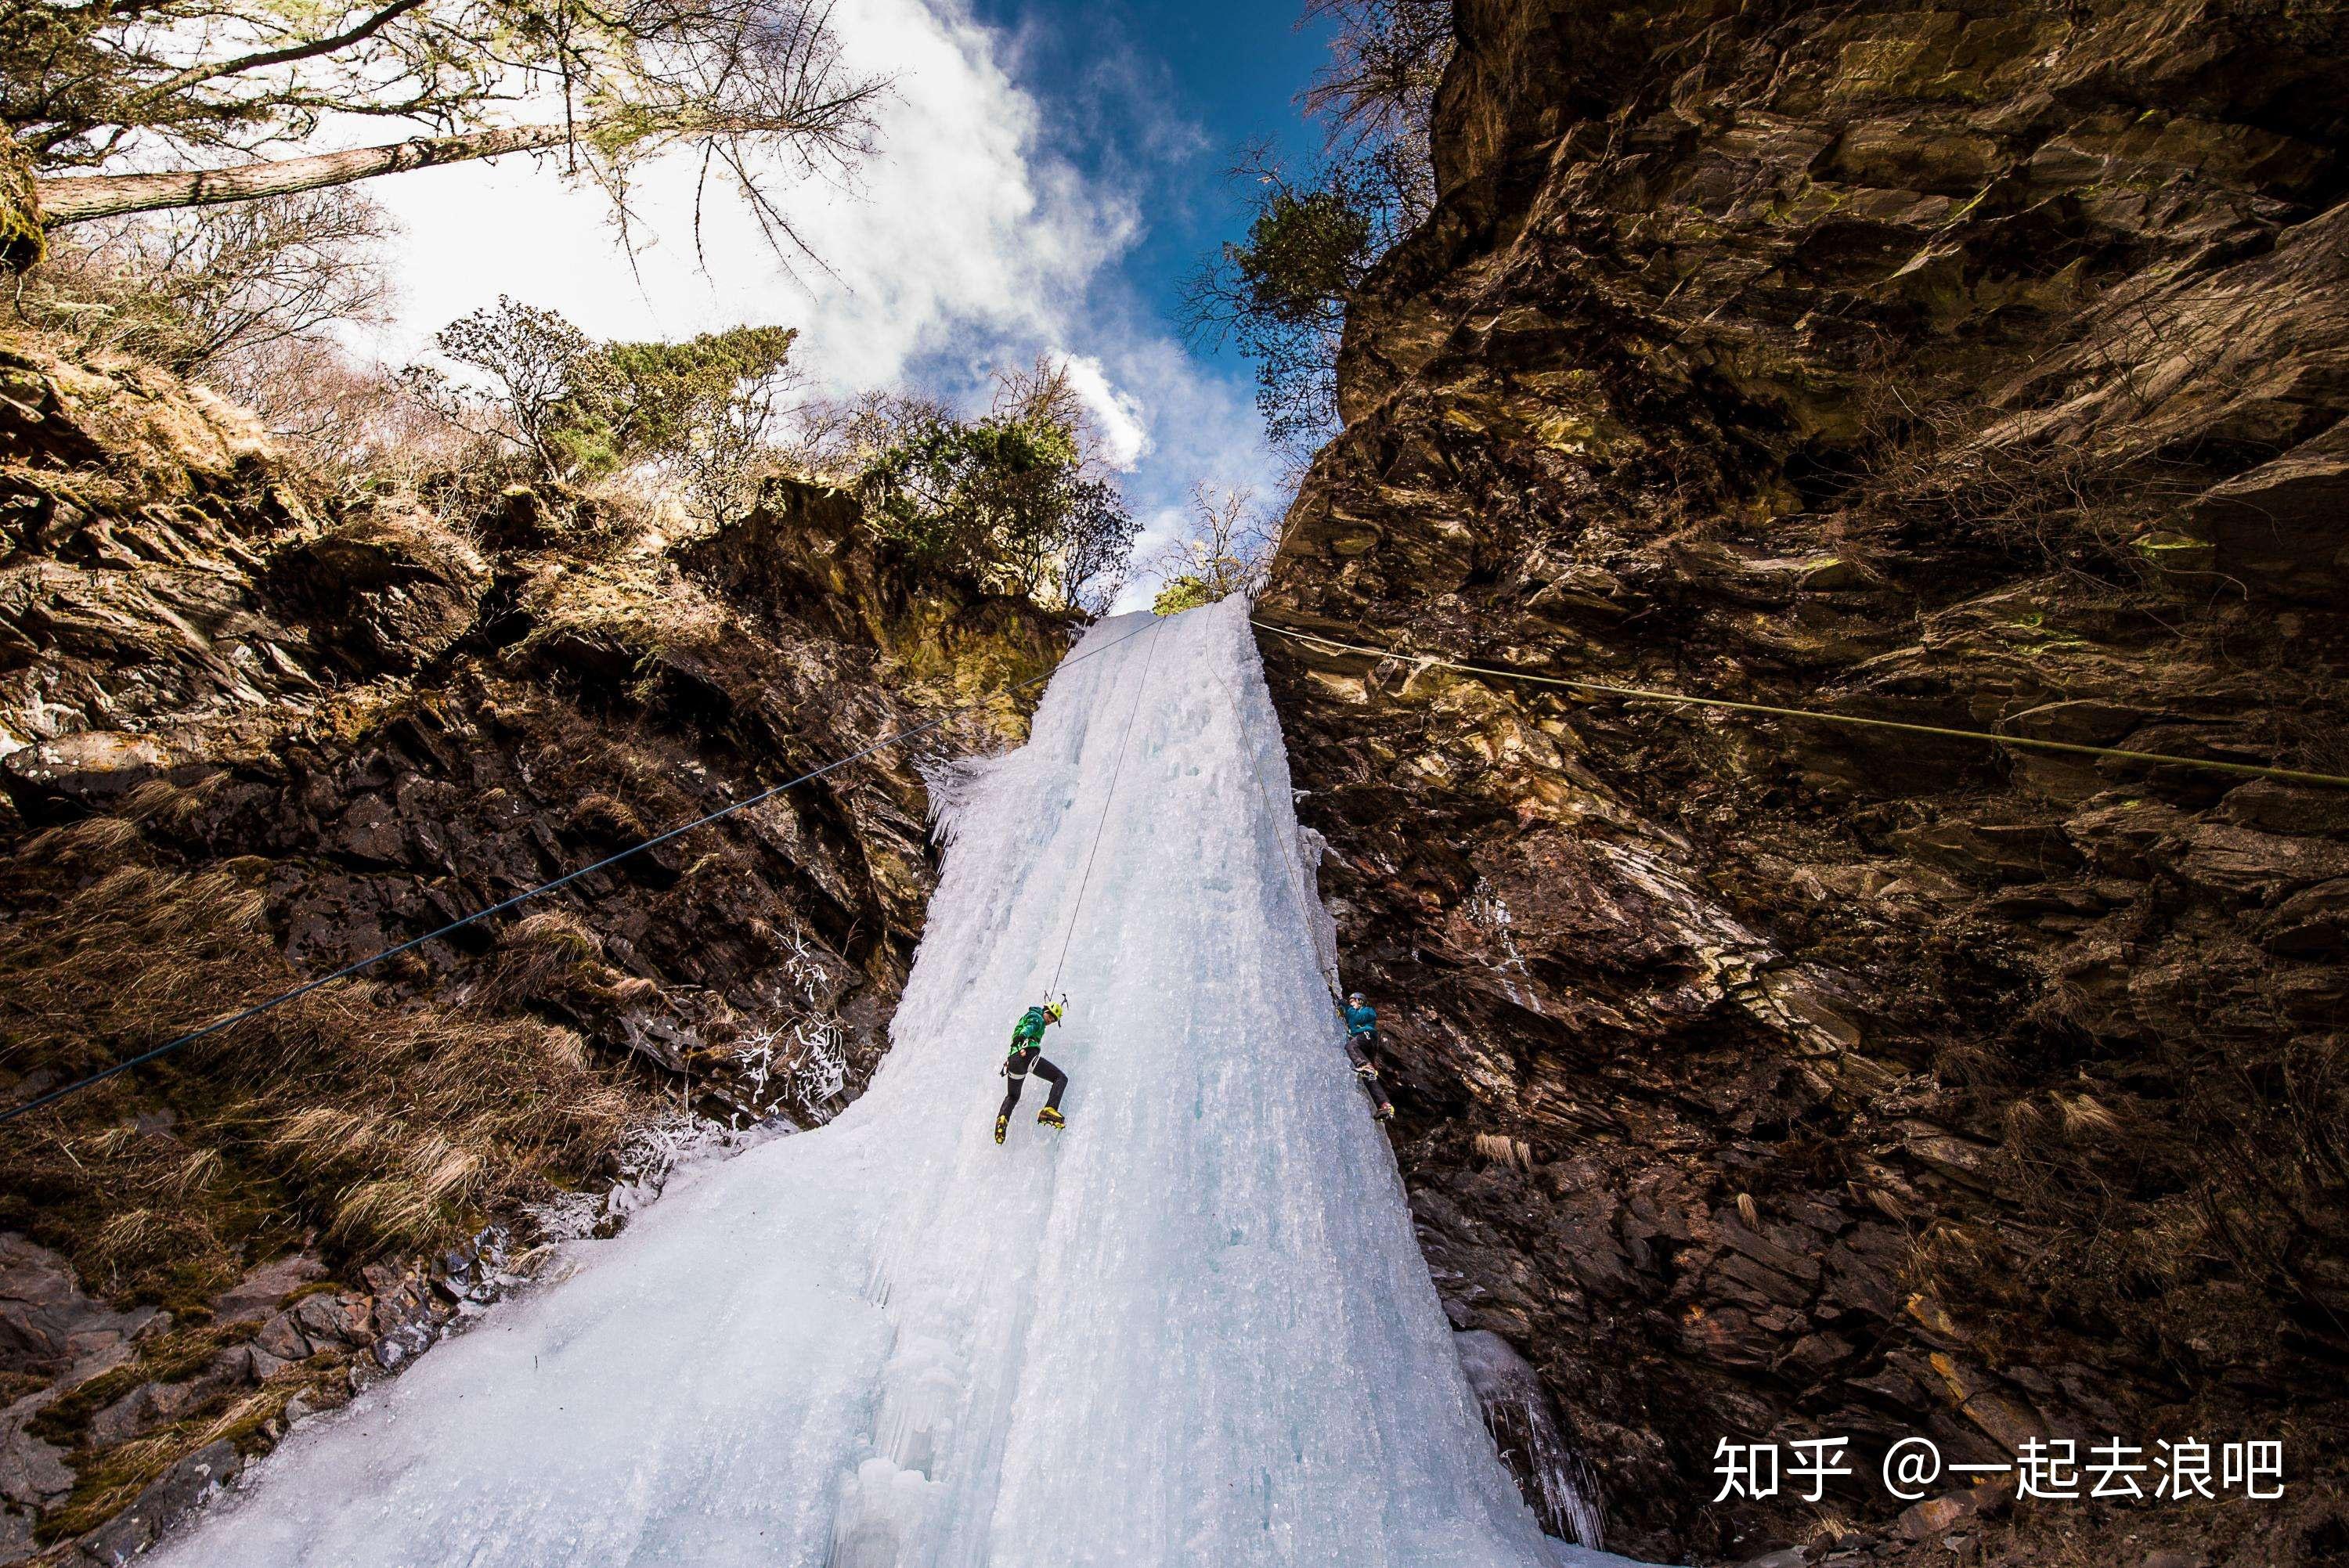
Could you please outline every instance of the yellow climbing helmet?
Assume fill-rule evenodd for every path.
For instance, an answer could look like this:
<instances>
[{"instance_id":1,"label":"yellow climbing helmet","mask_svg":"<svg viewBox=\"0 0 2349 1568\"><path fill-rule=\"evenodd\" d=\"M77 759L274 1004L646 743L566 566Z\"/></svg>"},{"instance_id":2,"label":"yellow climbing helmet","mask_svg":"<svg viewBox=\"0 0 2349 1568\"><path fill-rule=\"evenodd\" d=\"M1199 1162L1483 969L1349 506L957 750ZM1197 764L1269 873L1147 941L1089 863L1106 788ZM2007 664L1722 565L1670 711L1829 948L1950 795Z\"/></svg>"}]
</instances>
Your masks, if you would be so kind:
<instances>
[{"instance_id":1,"label":"yellow climbing helmet","mask_svg":"<svg viewBox=\"0 0 2349 1568\"><path fill-rule=\"evenodd\" d=\"M1065 1001L1061 1002L1047 1002L1043 1010L1048 1019L1056 1023L1061 1019L1065 1011Z\"/></svg>"}]
</instances>

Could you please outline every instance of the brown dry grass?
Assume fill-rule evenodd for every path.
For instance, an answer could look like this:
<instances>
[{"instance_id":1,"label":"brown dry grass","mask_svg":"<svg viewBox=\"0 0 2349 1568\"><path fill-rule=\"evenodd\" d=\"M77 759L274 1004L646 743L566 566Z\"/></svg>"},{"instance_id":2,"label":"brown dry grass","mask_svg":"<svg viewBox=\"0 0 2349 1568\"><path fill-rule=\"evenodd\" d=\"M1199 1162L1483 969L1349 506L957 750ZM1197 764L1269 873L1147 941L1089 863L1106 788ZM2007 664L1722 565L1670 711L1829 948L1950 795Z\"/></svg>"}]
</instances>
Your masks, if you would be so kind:
<instances>
[{"instance_id":1,"label":"brown dry grass","mask_svg":"<svg viewBox=\"0 0 2349 1568\"><path fill-rule=\"evenodd\" d=\"M659 989L653 982L625 975L606 962L603 941L581 919L564 910L543 910L522 921L502 935L498 953L472 990L477 1004L512 1007L544 1004L567 1016L580 1018L641 1001Z\"/></svg>"},{"instance_id":2,"label":"brown dry grass","mask_svg":"<svg viewBox=\"0 0 2349 1568\"><path fill-rule=\"evenodd\" d=\"M1486 1163L1530 1172L1536 1162L1532 1148L1522 1140L1504 1135L1479 1133L1473 1136L1472 1146L1476 1157Z\"/></svg>"},{"instance_id":3,"label":"brown dry grass","mask_svg":"<svg viewBox=\"0 0 2349 1568\"><path fill-rule=\"evenodd\" d=\"M2154 474L2143 454L2090 448L2077 441L2026 437L1964 380L1922 386L1906 367L1888 364L1862 373L1850 397L1857 438L1820 475L1833 499L1826 511L1824 542L1858 560L1887 542L1898 546L1930 538L1940 548L1984 552L2015 564L2036 565L2099 593L2151 585L2155 575L2131 542L2167 515L2191 488L2166 473Z\"/></svg>"},{"instance_id":4,"label":"brown dry grass","mask_svg":"<svg viewBox=\"0 0 2349 1568\"><path fill-rule=\"evenodd\" d=\"M661 556L620 551L600 560L580 560L574 553L534 582L524 594L535 624L525 648L558 639L599 643L640 652L709 656L720 651L733 621L706 591Z\"/></svg>"},{"instance_id":5,"label":"brown dry grass","mask_svg":"<svg viewBox=\"0 0 2349 1568\"><path fill-rule=\"evenodd\" d=\"M67 1253L94 1289L190 1309L235 1276L250 1256L316 1235L354 1257L434 1244L474 1226L483 1212L581 1178L618 1138L638 1104L616 1071L593 1065L576 1035L538 1019L499 1013L489 996L450 1008L399 1002L380 987L349 981L321 990L0 1130L0 1221ZM83 1075L296 983L267 924L264 890L226 871L176 872L140 861L135 825L99 818L42 836L13 867L19 916L0 944L0 1081L24 1086ZM524 953L550 951L578 965L593 938L543 916L518 931Z\"/></svg>"}]
</instances>

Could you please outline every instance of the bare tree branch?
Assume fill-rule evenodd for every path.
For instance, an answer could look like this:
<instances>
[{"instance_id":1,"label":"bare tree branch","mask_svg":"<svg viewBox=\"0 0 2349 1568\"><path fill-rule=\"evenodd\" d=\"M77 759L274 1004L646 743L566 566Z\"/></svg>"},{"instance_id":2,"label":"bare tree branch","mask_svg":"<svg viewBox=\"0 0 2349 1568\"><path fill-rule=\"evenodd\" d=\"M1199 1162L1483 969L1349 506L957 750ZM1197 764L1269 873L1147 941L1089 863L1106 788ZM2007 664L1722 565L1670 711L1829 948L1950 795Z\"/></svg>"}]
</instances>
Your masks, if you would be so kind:
<instances>
[{"instance_id":1,"label":"bare tree branch","mask_svg":"<svg viewBox=\"0 0 2349 1568\"><path fill-rule=\"evenodd\" d=\"M824 0L366 0L355 8L345 0L125 0L72 7L27 0L0 0L0 161L23 173L0 197L13 265L38 254L36 229L103 216L308 191L437 164L563 146L567 172L601 187L626 221L631 169L680 144L700 144L708 169L725 171L777 250L804 250L779 200L782 182L850 169L871 150L870 108L886 83L844 76ZM408 119L420 133L398 143L322 153L308 150L321 127L344 117Z\"/></svg>"},{"instance_id":2,"label":"bare tree branch","mask_svg":"<svg viewBox=\"0 0 2349 1568\"><path fill-rule=\"evenodd\" d=\"M36 181L42 220L51 227L99 218L175 208L218 204L312 191L419 168L490 158L560 144L565 137L562 127L510 128L244 165L224 170L189 170L171 173L86 176Z\"/></svg>"},{"instance_id":3,"label":"bare tree branch","mask_svg":"<svg viewBox=\"0 0 2349 1568\"><path fill-rule=\"evenodd\" d=\"M219 77L306 60L333 53L370 37L388 23L422 5L425 0L395 0L393 4L342 34L214 65L196 65L133 96L129 106L135 109Z\"/></svg>"}]
</instances>

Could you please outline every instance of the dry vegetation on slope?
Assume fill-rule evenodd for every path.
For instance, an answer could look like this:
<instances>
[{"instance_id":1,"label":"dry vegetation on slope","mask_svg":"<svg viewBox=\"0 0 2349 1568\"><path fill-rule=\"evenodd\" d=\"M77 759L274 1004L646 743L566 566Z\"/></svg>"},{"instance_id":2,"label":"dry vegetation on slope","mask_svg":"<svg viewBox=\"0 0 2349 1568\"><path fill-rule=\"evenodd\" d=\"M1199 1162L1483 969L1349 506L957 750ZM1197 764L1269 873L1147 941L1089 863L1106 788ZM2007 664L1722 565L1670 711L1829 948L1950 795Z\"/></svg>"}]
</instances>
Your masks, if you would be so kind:
<instances>
[{"instance_id":1,"label":"dry vegetation on slope","mask_svg":"<svg viewBox=\"0 0 2349 1568\"><path fill-rule=\"evenodd\" d=\"M241 413L134 360L74 360L18 337L0 357L0 1089L12 1103L754 792L959 702L984 699L930 739L938 754L999 746L1025 729L1015 683L1048 670L1064 646L1063 618L917 568L870 539L849 497L783 481L742 521L697 529L608 489L598 500L463 480L320 490L286 465ZM490 1292L512 1244L483 1226L625 1172L630 1135L688 1102L719 1118L823 1117L871 1071L919 928L931 875L918 755L887 754L585 878L538 906L459 932L0 1130L0 1559L98 1528L108 1550L135 1547L183 1497L275 1436L291 1400L312 1409L420 1347L438 1321Z\"/></svg>"}]
</instances>

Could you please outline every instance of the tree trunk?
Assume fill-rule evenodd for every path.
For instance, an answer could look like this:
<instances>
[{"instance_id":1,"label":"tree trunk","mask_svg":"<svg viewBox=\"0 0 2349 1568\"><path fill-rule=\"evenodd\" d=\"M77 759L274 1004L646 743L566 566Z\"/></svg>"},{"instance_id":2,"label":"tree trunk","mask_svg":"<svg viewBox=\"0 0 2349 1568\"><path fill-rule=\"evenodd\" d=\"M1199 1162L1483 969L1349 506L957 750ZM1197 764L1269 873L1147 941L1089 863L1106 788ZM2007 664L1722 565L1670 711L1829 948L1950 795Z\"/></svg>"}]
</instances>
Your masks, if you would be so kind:
<instances>
[{"instance_id":1,"label":"tree trunk","mask_svg":"<svg viewBox=\"0 0 2349 1568\"><path fill-rule=\"evenodd\" d=\"M567 139L564 128L557 125L505 128L216 170L41 179L36 181L40 222L47 227L135 212L224 203L295 193L425 167L493 157L560 144Z\"/></svg>"}]
</instances>

